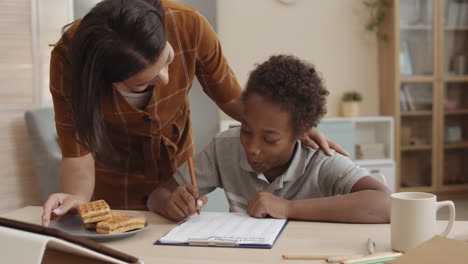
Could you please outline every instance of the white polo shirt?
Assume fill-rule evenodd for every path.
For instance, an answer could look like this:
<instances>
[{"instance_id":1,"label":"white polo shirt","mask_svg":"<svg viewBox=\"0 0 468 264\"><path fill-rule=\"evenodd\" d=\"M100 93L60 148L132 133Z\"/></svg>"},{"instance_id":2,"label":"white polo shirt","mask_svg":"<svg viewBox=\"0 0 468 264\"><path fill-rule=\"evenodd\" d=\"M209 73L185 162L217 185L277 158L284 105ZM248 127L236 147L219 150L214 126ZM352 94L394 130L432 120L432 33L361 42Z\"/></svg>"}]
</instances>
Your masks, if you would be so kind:
<instances>
[{"instance_id":1,"label":"white polo shirt","mask_svg":"<svg viewBox=\"0 0 468 264\"><path fill-rule=\"evenodd\" d=\"M244 150L240 142L240 128L232 128L217 135L204 150L193 157L200 196L204 195L219 187L224 189L227 198L232 212L246 212L248 201L261 191L267 191L279 197L289 200L299 200L340 195L349 193L356 182L366 176L370 176L368 171L356 165L348 158L338 153L334 153L333 156L327 156L323 151L310 148L297 141L293 159L285 173L270 183L263 174L255 172L250 166L247 161ZM175 180L181 185L191 183L187 161L174 174Z\"/></svg>"}]
</instances>

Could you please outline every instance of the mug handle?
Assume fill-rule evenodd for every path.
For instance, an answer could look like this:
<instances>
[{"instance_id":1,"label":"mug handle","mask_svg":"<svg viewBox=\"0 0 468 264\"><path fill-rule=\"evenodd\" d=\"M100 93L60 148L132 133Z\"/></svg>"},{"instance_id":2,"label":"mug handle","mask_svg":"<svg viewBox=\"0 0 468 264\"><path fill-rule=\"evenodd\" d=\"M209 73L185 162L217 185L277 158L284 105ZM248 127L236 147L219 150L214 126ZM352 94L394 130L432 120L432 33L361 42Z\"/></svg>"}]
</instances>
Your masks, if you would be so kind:
<instances>
[{"instance_id":1,"label":"mug handle","mask_svg":"<svg viewBox=\"0 0 468 264\"><path fill-rule=\"evenodd\" d=\"M441 236L446 237L450 231L453 225L453 223L455 219L455 207L453 202L451 201L440 201L442 202L437 202L437 210L438 210L443 207L447 206L449 209L450 214L449 215L449 222L447 226L444 231L440 234Z\"/></svg>"}]
</instances>

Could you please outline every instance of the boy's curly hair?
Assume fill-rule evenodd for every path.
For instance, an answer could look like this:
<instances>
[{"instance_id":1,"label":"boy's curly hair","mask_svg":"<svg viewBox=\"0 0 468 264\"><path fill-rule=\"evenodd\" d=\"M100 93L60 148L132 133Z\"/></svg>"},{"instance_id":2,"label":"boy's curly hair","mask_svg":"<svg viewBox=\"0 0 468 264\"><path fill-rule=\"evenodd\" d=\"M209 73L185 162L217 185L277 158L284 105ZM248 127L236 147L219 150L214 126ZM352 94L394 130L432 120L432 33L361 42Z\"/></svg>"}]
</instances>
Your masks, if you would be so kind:
<instances>
[{"instance_id":1,"label":"boy's curly hair","mask_svg":"<svg viewBox=\"0 0 468 264\"><path fill-rule=\"evenodd\" d=\"M294 131L299 135L314 126L315 127L326 112L326 97L329 93L324 86L321 78L312 64L301 60L294 56L286 55L275 55L270 57L267 61L257 66L250 74L245 91L243 93L242 98L244 102L254 93L267 98L276 103L283 109L290 112L292 118Z\"/></svg>"}]
</instances>

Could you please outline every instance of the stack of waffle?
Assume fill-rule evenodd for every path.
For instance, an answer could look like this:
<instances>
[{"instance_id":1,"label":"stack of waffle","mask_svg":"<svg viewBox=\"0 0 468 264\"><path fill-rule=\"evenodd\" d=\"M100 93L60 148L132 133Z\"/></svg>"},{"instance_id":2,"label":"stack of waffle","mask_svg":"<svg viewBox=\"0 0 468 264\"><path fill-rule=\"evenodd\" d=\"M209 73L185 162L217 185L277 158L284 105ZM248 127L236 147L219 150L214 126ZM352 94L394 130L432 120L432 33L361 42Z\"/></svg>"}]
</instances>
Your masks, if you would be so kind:
<instances>
[{"instance_id":1,"label":"stack of waffle","mask_svg":"<svg viewBox=\"0 0 468 264\"><path fill-rule=\"evenodd\" d=\"M131 230L140 229L144 227L145 221L145 217L136 217L120 216L116 216L118 217L113 217L109 219L98 223L96 228L96 232L100 234L109 234L120 233L125 232Z\"/></svg>"},{"instance_id":2,"label":"stack of waffle","mask_svg":"<svg viewBox=\"0 0 468 264\"><path fill-rule=\"evenodd\" d=\"M139 229L143 228L145 224L145 217L130 217L126 215L122 212L111 212L109 205L103 200L98 200L92 202L80 205L77 208L79 214L83 222L86 229L91 230L96 230L97 233L104 234L111 234L120 233L132 230Z\"/></svg>"}]
</instances>

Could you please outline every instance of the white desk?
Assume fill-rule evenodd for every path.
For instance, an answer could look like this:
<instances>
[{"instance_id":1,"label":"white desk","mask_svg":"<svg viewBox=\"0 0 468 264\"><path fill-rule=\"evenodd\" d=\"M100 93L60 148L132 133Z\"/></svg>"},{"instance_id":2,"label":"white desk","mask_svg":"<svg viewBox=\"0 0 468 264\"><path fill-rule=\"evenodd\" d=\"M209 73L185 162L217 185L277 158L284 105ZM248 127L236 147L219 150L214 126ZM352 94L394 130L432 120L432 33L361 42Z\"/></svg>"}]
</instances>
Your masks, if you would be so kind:
<instances>
[{"instance_id":1,"label":"white desk","mask_svg":"<svg viewBox=\"0 0 468 264\"><path fill-rule=\"evenodd\" d=\"M370 236L376 243L376 252L383 251L390 251L390 224L348 224L290 221L272 249L253 249L231 248L164 246L153 245L154 242L165 234L177 224L151 212L137 211L128 211L129 216L144 215L149 223L148 229L126 239L102 243L107 246L141 258L146 264L155 263L199 263L203 264L234 263L289 263L293 264L310 263L325 263L321 261L311 261L283 260L281 256L285 254L307 254L330 253L330 255L343 254L361 254L366 253L366 241ZM26 207L1 215L5 217L31 223L39 224L42 212L42 207ZM456 221L449 237L468 241L468 221ZM446 223L446 221L439 222L441 232Z\"/></svg>"}]
</instances>

